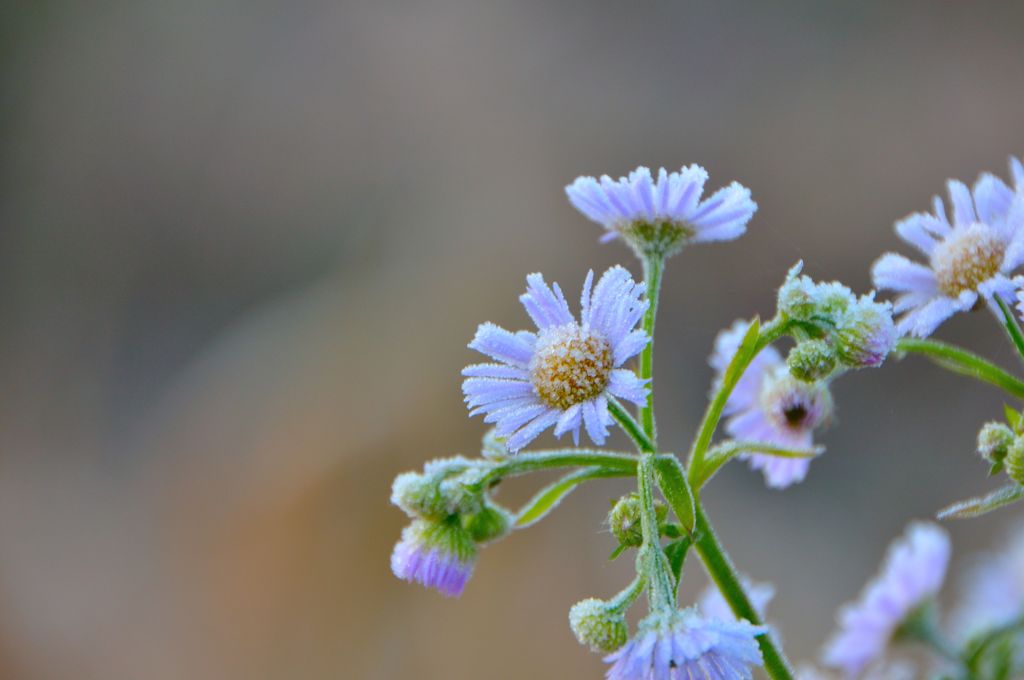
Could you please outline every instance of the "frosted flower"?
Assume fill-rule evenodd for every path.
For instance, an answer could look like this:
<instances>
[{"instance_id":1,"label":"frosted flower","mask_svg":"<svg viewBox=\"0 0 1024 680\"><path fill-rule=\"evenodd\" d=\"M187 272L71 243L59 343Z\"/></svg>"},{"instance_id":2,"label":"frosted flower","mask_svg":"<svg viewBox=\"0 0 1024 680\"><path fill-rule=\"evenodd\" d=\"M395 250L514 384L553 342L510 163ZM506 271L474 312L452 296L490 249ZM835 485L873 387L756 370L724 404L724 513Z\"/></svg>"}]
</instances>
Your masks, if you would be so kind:
<instances>
[{"instance_id":1,"label":"frosted flower","mask_svg":"<svg viewBox=\"0 0 1024 680\"><path fill-rule=\"evenodd\" d=\"M590 293L593 273L588 274L583 287L580 322L575 320L557 283L549 288L540 273L527 276L528 288L519 299L538 328L538 333L523 331L512 333L490 323L481 324L469 347L494 358L498 363L472 365L463 370L463 390L471 415L486 414L485 422L496 424L495 433L504 438L509 451L517 452L550 426L557 437L571 431L577 444L581 425L596 444L603 444L612 420L606 403L609 395L641 405L647 400L647 383L622 365L644 349L651 340L645 331L634 328L650 304L642 298L646 284L634 282L626 269L615 265L604 274Z\"/></svg>"},{"instance_id":2,"label":"frosted flower","mask_svg":"<svg viewBox=\"0 0 1024 680\"><path fill-rule=\"evenodd\" d=\"M926 337L953 314L973 308L980 298L992 304L993 296L1012 299L1015 287L1009 276L1024 260L1024 169L1019 160L1011 157L1010 166L1015 186L1014 190L991 174L982 174L971 191L963 182L949 180L948 188L953 214L952 223L947 217L942 200L938 196L933 199L934 213L916 213L897 223L896 231L903 240L916 247L929 258L929 266L914 262L901 255L887 252L872 267L873 280L878 288L898 292L893 311L904 314L897 327L900 333Z\"/></svg>"},{"instance_id":3,"label":"frosted flower","mask_svg":"<svg viewBox=\"0 0 1024 680\"><path fill-rule=\"evenodd\" d=\"M477 551L473 540L461 525L458 517L442 522L433 522L425 520L416 520L404 529L400 541L396 544L391 557L391 568L396 577L434 589L449 597L459 596L472 573Z\"/></svg>"},{"instance_id":4,"label":"frosted flower","mask_svg":"<svg viewBox=\"0 0 1024 680\"><path fill-rule=\"evenodd\" d=\"M958 604L950 616L951 627L957 639L965 641L979 633L1009 623L1024 614L1024 530L1020 530L1010 536L1004 549L997 553L978 556L965 573L959 584Z\"/></svg>"},{"instance_id":5,"label":"frosted flower","mask_svg":"<svg viewBox=\"0 0 1024 680\"><path fill-rule=\"evenodd\" d=\"M935 524L915 522L909 526L904 536L891 545L879 575L864 588L858 601L844 605L838 615L839 629L826 645L822 659L828 665L842 669L849 676L856 676L873 662L881 659L895 633L908 617L933 597L942 586L950 556L950 542L946 532Z\"/></svg>"},{"instance_id":6,"label":"frosted flower","mask_svg":"<svg viewBox=\"0 0 1024 680\"><path fill-rule=\"evenodd\" d=\"M793 377L778 351L767 346L753 360L729 397L723 413L728 418L724 429L735 439L761 442L794 449L811 449L813 445L813 430L828 420L832 411L832 398L825 383L805 383ZM769 487L783 488L804 479L810 464L809 458L788 458L758 454L746 454L750 467L762 471ZM730 329L719 334L710 363L717 373L716 380L720 380L743 339L748 325L738 320Z\"/></svg>"},{"instance_id":7,"label":"frosted flower","mask_svg":"<svg viewBox=\"0 0 1024 680\"><path fill-rule=\"evenodd\" d=\"M707 619L700 616L693 607L685 610L653 613L639 623L637 635L616 652L605 657L605 661L611 664L606 676L610 680L682 680L692 678L702 678L706 680L749 680L752 676L751 666L762 666L762 657L755 637L768 631L765 627L754 626L745 621L731 622Z\"/></svg>"},{"instance_id":8,"label":"frosted flower","mask_svg":"<svg viewBox=\"0 0 1024 680\"><path fill-rule=\"evenodd\" d=\"M711 582L702 592L698 600L699 609L706 617L723 621L735 621L736 617L728 604L715 584ZM746 577L742 577L741 582L746 593L759 617L765 618L767 607L775 594L775 588L773 584L753 582Z\"/></svg>"},{"instance_id":9,"label":"frosted flower","mask_svg":"<svg viewBox=\"0 0 1024 680\"><path fill-rule=\"evenodd\" d=\"M647 167L640 167L616 181L605 175L599 180L593 177L579 177L565 189L570 202L588 218L603 225L607 230L602 242L622 237L640 254L672 255L688 243L731 240L741 236L758 206L750 199L750 190L735 182L701 201L708 173L699 165L691 165L671 174L660 168L656 181Z\"/></svg>"}]
</instances>

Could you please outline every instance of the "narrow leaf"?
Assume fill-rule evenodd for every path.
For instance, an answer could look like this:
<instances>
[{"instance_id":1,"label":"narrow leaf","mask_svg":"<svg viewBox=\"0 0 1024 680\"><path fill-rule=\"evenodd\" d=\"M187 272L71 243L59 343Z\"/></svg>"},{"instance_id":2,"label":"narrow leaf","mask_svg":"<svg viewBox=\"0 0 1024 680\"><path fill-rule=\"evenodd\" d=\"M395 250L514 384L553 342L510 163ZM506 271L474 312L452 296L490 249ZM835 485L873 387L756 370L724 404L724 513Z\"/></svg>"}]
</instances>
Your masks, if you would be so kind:
<instances>
[{"instance_id":1,"label":"narrow leaf","mask_svg":"<svg viewBox=\"0 0 1024 680\"><path fill-rule=\"evenodd\" d=\"M620 544L609 556L609 561L613 561L619 557L627 548L627 546Z\"/></svg>"},{"instance_id":2,"label":"narrow leaf","mask_svg":"<svg viewBox=\"0 0 1024 680\"><path fill-rule=\"evenodd\" d=\"M614 477L620 477L622 472L614 469L597 467L580 470L568 474L538 492L518 513L515 524L516 528L523 528L531 525L542 519L556 507L564 497L580 484L591 479Z\"/></svg>"},{"instance_id":3,"label":"narrow leaf","mask_svg":"<svg viewBox=\"0 0 1024 680\"><path fill-rule=\"evenodd\" d=\"M730 440L718 445L709 451L698 479L701 487L709 481L725 463L741 453L766 455L785 458L812 458L818 456L824 451L824 447L816 446L809 449L792 449L778 446L773 443L749 441L734 441Z\"/></svg>"},{"instance_id":4,"label":"narrow leaf","mask_svg":"<svg viewBox=\"0 0 1024 680\"><path fill-rule=\"evenodd\" d=\"M1024 499L1024 486L1017 484L1012 484L996 490L985 496L966 500L946 507L938 513L938 519L958 519L971 518L986 514L999 508Z\"/></svg>"},{"instance_id":5,"label":"narrow leaf","mask_svg":"<svg viewBox=\"0 0 1024 680\"><path fill-rule=\"evenodd\" d=\"M685 474L679 461L673 456L664 456L656 459L655 466L657 473L659 486L665 498L686 531L691 531L695 525L695 510L694 499Z\"/></svg>"},{"instance_id":6,"label":"narrow leaf","mask_svg":"<svg viewBox=\"0 0 1024 680\"><path fill-rule=\"evenodd\" d=\"M741 377L740 373L741 367L745 367L750 356L755 350L759 338L760 328L760 321L759 317L755 317L751 322L740 345L725 372L723 378L723 383L728 384L734 384Z\"/></svg>"},{"instance_id":7,"label":"narrow leaf","mask_svg":"<svg viewBox=\"0 0 1024 680\"><path fill-rule=\"evenodd\" d=\"M692 544L690 536L684 536L684 537L670 543L665 546L664 551L669 561L673 575L676 591L678 591L682 571L686 555Z\"/></svg>"},{"instance_id":8,"label":"narrow leaf","mask_svg":"<svg viewBox=\"0 0 1024 680\"><path fill-rule=\"evenodd\" d=\"M1021 415L1020 413L1010 406L1004 404L1004 413L1006 421L1009 426L1014 432L1016 434L1020 435L1022 422Z\"/></svg>"}]
</instances>

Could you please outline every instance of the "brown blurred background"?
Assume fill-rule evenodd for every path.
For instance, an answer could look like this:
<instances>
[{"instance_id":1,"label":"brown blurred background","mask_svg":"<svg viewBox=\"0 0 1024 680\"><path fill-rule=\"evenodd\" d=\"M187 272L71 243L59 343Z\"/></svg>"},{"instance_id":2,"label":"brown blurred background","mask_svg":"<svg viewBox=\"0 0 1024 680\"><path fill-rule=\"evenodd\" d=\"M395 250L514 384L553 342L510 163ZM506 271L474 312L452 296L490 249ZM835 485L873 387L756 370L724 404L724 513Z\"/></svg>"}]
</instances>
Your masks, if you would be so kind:
<instances>
[{"instance_id":1,"label":"brown blurred background","mask_svg":"<svg viewBox=\"0 0 1024 680\"><path fill-rule=\"evenodd\" d=\"M605 561L613 543L600 524L609 500L629 488L624 482L599 482L577 493L544 523L486 550L464 598L452 602L392 578L387 558L405 518L387 502L391 477L432 457L476 452L483 424L465 417L458 370L477 357L464 347L480 320L520 328L528 322L517 302L525 274L538 269L576 291L587 269L634 263L622 245L598 246L599 229L570 208L561 189L578 174L624 174L637 165L705 164L714 188L735 179L751 187L760 207L747 236L732 244L695 248L672 262L660 310L656 387L662 445L679 450L688 443L710 382L706 358L715 332L737 317L772 313L773 289L799 257L809 272L867 290L869 264L881 251L899 247L890 224L927 203L949 175L970 180L987 168L1004 175L1007 154L1022 153L1024 5L1018 3L500 2L7 2L0 26L0 677L24 679L600 678L601 662L573 642L565 613L581 597L611 594L629 580L631 560ZM740 465L730 466L708 490L708 502L725 541L744 570L779 587L772 613L795 659L815 656L838 604L853 595L875 568L884 546L911 519L992 485L971 452L977 426L1000 411L1000 395L911 359L842 379L836 387L840 421L823 438L829 449L802 485L779 494ZM1014 359L992 320L978 314L958 317L939 333L1012 366ZM959 555L984 546L1020 513L952 526ZM511 485L503 500L527 498L536 480ZM685 598L702 586L703 573L689 565Z\"/></svg>"}]
</instances>

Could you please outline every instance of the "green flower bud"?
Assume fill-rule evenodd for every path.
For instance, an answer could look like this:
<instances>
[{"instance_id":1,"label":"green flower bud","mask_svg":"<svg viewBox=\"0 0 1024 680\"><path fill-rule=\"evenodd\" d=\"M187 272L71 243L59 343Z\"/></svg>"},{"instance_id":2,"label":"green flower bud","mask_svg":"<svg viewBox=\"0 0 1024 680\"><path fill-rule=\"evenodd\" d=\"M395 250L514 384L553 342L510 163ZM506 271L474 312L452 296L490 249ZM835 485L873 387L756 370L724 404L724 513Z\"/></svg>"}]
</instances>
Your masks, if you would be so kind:
<instances>
[{"instance_id":1,"label":"green flower bud","mask_svg":"<svg viewBox=\"0 0 1024 680\"><path fill-rule=\"evenodd\" d=\"M844 313L840 315L836 336L836 346L838 358L845 366L853 368L879 367L894 347L898 336L892 317L892 309L890 303L876 303L872 294L862 297Z\"/></svg>"},{"instance_id":2,"label":"green flower bud","mask_svg":"<svg viewBox=\"0 0 1024 680\"><path fill-rule=\"evenodd\" d=\"M814 382L828 377L836 367L836 353L827 341L814 339L801 342L792 348L787 357L787 363L792 376L804 382Z\"/></svg>"},{"instance_id":3,"label":"green flower bud","mask_svg":"<svg viewBox=\"0 0 1024 680\"><path fill-rule=\"evenodd\" d=\"M778 311L782 316L797 320L806 320L813 316L816 304L816 287L809 277L799 275L803 265L802 260L792 267L787 274L787 278L778 291L777 306Z\"/></svg>"},{"instance_id":4,"label":"green flower bud","mask_svg":"<svg viewBox=\"0 0 1024 680\"><path fill-rule=\"evenodd\" d=\"M643 542L641 522L641 505L639 497L635 494L630 494L619 499L613 507L608 516L608 523L613 534L622 546L631 547L639 547ZM667 518L668 508L659 501L655 501L655 511L659 526Z\"/></svg>"},{"instance_id":5,"label":"green flower bud","mask_svg":"<svg viewBox=\"0 0 1024 680\"><path fill-rule=\"evenodd\" d=\"M1006 456L1016 437L1013 432L1006 424L994 421L985 424L978 433L977 444L977 452L986 461L994 464L1002 461Z\"/></svg>"},{"instance_id":6,"label":"green flower bud","mask_svg":"<svg viewBox=\"0 0 1024 680\"><path fill-rule=\"evenodd\" d=\"M391 502L402 510L411 518L421 518L439 520L449 515L448 504L442 495L438 484L432 479L416 472L408 472L398 475L395 479L392 487Z\"/></svg>"},{"instance_id":7,"label":"green flower bud","mask_svg":"<svg viewBox=\"0 0 1024 680\"><path fill-rule=\"evenodd\" d=\"M570 610L569 617L570 625L579 643L590 648L593 652L612 652L624 645L628 638L628 631L624 615L616 610L607 602L594 598L589 598L576 603Z\"/></svg>"},{"instance_id":8,"label":"green flower bud","mask_svg":"<svg viewBox=\"0 0 1024 680\"><path fill-rule=\"evenodd\" d=\"M465 523L465 527L476 543L483 543L495 540L504 536L510 531L513 519L511 513L501 507L486 501L481 511L468 517Z\"/></svg>"},{"instance_id":9,"label":"green flower bud","mask_svg":"<svg viewBox=\"0 0 1024 680\"><path fill-rule=\"evenodd\" d=\"M1011 479L1019 484L1024 484L1024 437L1016 437L1006 453L1004 461L1006 472Z\"/></svg>"}]
</instances>

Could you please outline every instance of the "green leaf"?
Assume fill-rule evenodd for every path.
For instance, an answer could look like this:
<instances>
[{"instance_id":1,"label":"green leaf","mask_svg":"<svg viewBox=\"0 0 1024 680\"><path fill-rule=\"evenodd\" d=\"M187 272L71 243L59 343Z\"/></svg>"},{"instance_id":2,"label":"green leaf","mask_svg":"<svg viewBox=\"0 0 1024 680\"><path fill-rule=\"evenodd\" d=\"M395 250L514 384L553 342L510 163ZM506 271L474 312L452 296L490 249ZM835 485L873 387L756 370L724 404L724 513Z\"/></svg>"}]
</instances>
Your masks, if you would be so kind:
<instances>
[{"instance_id":1,"label":"green leaf","mask_svg":"<svg viewBox=\"0 0 1024 680\"><path fill-rule=\"evenodd\" d=\"M738 381L742 374L743 367L746 367L749 357L755 352L760 332L760 319L756 316L751 322L740 345L725 372L723 378L723 383L732 385Z\"/></svg>"},{"instance_id":2,"label":"green leaf","mask_svg":"<svg viewBox=\"0 0 1024 680\"><path fill-rule=\"evenodd\" d=\"M669 561L674 580L676 593L678 591L679 584L681 580L681 575L686 555L692 544L692 539L688 536L683 537L664 546L664 551Z\"/></svg>"},{"instance_id":3,"label":"green leaf","mask_svg":"<svg viewBox=\"0 0 1024 680\"><path fill-rule=\"evenodd\" d=\"M579 470L566 475L540 491L521 509L516 518L515 528L523 528L529 526L542 519L556 507L564 497L580 484L591 479L614 477L621 477L621 471L614 469L597 467Z\"/></svg>"},{"instance_id":4,"label":"green leaf","mask_svg":"<svg viewBox=\"0 0 1024 680\"><path fill-rule=\"evenodd\" d=\"M1020 413L1010 406L1004 404L1004 413L1006 421L1009 426L1017 436L1021 434L1022 419Z\"/></svg>"},{"instance_id":5,"label":"green leaf","mask_svg":"<svg viewBox=\"0 0 1024 680\"><path fill-rule=\"evenodd\" d=\"M986 382L1002 389L1013 397L1024 398L1024 382L991 362L962 348L946 343L930 339L906 338L899 339L896 349L900 353L913 352L927 357L942 367L952 372Z\"/></svg>"},{"instance_id":6,"label":"green leaf","mask_svg":"<svg viewBox=\"0 0 1024 680\"><path fill-rule=\"evenodd\" d=\"M824 447L816 446L809 449L793 449L781 447L767 442L741 441L729 440L716 446L709 451L697 479L697 484L701 487L709 481L723 465L737 455L743 453L753 453L785 458L812 458L818 456L824 451Z\"/></svg>"},{"instance_id":7,"label":"green leaf","mask_svg":"<svg viewBox=\"0 0 1024 680\"><path fill-rule=\"evenodd\" d=\"M1024 499L1024 486L1017 484L1011 484L996 490L985 496L966 500L946 507L938 513L938 519L958 519L971 518L986 514L1002 507Z\"/></svg>"},{"instance_id":8,"label":"green leaf","mask_svg":"<svg viewBox=\"0 0 1024 680\"><path fill-rule=\"evenodd\" d=\"M695 507L693 495L685 474L679 461L673 456L663 456L655 460L655 468L657 472L659 486L666 500L686 531L691 531L695 525Z\"/></svg>"},{"instance_id":9,"label":"green leaf","mask_svg":"<svg viewBox=\"0 0 1024 680\"><path fill-rule=\"evenodd\" d=\"M620 544L609 556L609 561L613 561L619 557L627 548L627 546Z\"/></svg>"}]
</instances>

